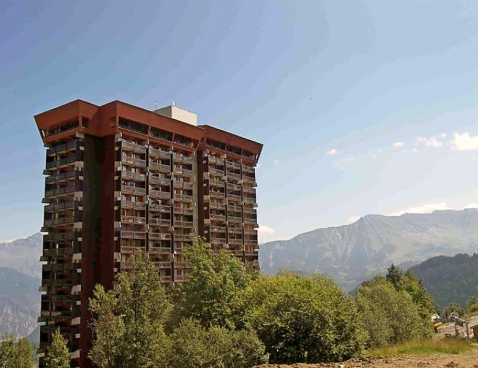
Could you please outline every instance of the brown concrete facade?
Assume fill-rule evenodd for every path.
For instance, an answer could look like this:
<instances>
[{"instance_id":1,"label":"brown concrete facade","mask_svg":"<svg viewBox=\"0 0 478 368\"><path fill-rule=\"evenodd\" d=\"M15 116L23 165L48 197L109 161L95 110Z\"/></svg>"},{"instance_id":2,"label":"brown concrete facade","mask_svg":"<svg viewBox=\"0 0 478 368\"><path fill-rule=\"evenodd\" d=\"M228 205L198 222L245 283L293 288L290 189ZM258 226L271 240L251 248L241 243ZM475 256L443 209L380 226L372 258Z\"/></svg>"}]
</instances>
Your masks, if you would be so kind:
<instances>
[{"instance_id":1,"label":"brown concrete facade","mask_svg":"<svg viewBox=\"0 0 478 368\"><path fill-rule=\"evenodd\" d=\"M52 332L58 327L69 344L73 367L92 367L87 355L91 344L88 302L95 284L102 284L111 289L116 272L129 270L129 258L138 250L147 253L158 269L158 279L165 286L186 281L186 265L181 252L191 241L191 236L199 235L205 238L216 252L222 249L228 249L252 267L258 267L257 214L255 168L262 149L261 144L207 125L197 126L118 101L99 106L81 100L77 100L34 116L42 140L47 148L45 173L45 210L43 256L41 309L40 358L46 354ZM42 357L39 366L44 366Z\"/></svg>"}]
</instances>

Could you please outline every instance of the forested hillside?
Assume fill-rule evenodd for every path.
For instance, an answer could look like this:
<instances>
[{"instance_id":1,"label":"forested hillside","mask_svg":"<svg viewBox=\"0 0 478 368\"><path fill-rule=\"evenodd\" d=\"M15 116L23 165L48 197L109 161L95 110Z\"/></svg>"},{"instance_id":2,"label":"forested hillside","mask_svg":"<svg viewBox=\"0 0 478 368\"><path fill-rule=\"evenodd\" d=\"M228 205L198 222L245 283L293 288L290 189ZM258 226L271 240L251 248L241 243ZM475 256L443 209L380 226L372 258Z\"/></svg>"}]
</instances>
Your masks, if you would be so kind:
<instances>
[{"instance_id":1,"label":"forested hillside","mask_svg":"<svg viewBox=\"0 0 478 368\"><path fill-rule=\"evenodd\" d=\"M470 296L478 296L478 252L472 255L464 254L459 254L452 257L442 256L434 257L423 262L418 265L411 267L411 270L416 277L422 280L422 284L426 287L428 291L438 305L442 308L452 303L457 303L464 306Z\"/></svg>"}]
</instances>

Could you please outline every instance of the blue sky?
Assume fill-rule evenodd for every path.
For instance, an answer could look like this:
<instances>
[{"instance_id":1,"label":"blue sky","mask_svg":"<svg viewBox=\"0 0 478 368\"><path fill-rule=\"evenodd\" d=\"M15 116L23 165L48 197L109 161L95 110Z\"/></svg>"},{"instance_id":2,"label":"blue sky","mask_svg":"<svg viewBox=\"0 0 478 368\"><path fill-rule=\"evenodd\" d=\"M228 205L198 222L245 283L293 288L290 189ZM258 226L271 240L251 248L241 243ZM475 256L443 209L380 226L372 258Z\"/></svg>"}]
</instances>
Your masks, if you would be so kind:
<instances>
[{"instance_id":1,"label":"blue sky","mask_svg":"<svg viewBox=\"0 0 478 368\"><path fill-rule=\"evenodd\" d=\"M285 239L315 228L345 224L368 213L396 215L405 211L428 212L434 209L478 207L478 1L340 1L266 1L66 1L1 1L0 9L0 242L26 236L39 230L42 223L44 149L34 123L33 115L78 98L100 105L117 99L149 109L173 102L198 114L199 124L210 124L265 144L257 172L260 240Z\"/></svg>"}]
</instances>

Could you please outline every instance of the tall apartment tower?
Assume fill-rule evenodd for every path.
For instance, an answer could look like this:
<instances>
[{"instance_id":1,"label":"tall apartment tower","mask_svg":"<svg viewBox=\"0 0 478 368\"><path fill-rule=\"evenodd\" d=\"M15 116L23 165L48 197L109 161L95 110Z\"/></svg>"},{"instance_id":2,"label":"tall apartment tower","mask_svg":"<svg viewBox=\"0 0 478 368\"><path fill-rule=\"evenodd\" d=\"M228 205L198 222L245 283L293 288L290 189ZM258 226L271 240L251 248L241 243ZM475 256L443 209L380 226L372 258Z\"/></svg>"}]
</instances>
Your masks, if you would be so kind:
<instances>
[{"instance_id":1,"label":"tall apartment tower","mask_svg":"<svg viewBox=\"0 0 478 368\"><path fill-rule=\"evenodd\" d=\"M210 243L214 251L227 249L252 267L258 267L258 250L255 167L262 149L261 144L207 125L197 126L197 116L172 105L153 112L118 101L101 106L77 100L35 116L35 120L46 149L44 212L42 269L41 300L40 359L40 367L44 366L43 358L53 333L58 328L68 342L73 367L92 367L87 355L91 344L88 302L95 284L99 283L111 288L116 273L129 268L128 260L136 250L145 251L157 266L159 281L166 286L185 281L185 263L181 252L191 241L191 235L200 235Z\"/></svg>"}]
</instances>

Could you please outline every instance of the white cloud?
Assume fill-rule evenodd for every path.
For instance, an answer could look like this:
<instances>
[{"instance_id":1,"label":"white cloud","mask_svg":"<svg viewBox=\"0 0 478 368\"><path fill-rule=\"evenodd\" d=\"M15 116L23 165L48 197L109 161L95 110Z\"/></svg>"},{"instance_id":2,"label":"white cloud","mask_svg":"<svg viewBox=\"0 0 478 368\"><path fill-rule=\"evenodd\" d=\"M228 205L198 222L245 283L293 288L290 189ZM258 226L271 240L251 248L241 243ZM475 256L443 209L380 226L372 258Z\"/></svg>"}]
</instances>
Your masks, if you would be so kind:
<instances>
[{"instance_id":1,"label":"white cloud","mask_svg":"<svg viewBox=\"0 0 478 368\"><path fill-rule=\"evenodd\" d=\"M337 149L333 148L335 149L332 149L327 152L326 151L326 156L332 156L337 154L338 153Z\"/></svg>"},{"instance_id":2,"label":"white cloud","mask_svg":"<svg viewBox=\"0 0 478 368\"><path fill-rule=\"evenodd\" d=\"M258 229L259 242L263 243L274 240L276 239L273 236L275 232L275 229L262 225L260 225Z\"/></svg>"},{"instance_id":3,"label":"white cloud","mask_svg":"<svg viewBox=\"0 0 478 368\"><path fill-rule=\"evenodd\" d=\"M442 135L441 133L439 137L442 139L444 139L448 136L447 135L446 133L442 133Z\"/></svg>"},{"instance_id":4,"label":"white cloud","mask_svg":"<svg viewBox=\"0 0 478 368\"><path fill-rule=\"evenodd\" d=\"M280 163L280 160L277 159L273 161L273 164L276 165Z\"/></svg>"},{"instance_id":5,"label":"white cloud","mask_svg":"<svg viewBox=\"0 0 478 368\"><path fill-rule=\"evenodd\" d=\"M360 216L352 216L347 219L347 223L349 224L353 223L357 221L362 217Z\"/></svg>"},{"instance_id":6,"label":"white cloud","mask_svg":"<svg viewBox=\"0 0 478 368\"><path fill-rule=\"evenodd\" d=\"M404 146L404 142L395 142L394 144L393 142L393 147L395 148L399 148Z\"/></svg>"},{"instance_id":7,"label":"white cloud","mask_svg":"<svg viewBox=\"0 0 478 368\"><path fill-rule=\"evenodd\" d=\"M478 135L474 136L470 136L470 134L466 132L461 134L455 132L453 135L452 145L452 149L462 151L478 150Z\"/></svg>"},{"instance_id":8,"label":"white cloud","mask_svg":"<svg viewBox=\"0 0 478 368\"><path fill-rule=\"evenodd\" d=\"M478 207L478 203L471 203L467 204L467 205L462 208L464 209L477 209Z\"/></svg>"},{"instance_id":9,"label":"white cloud","mask_svg":"<svg viewBox=\"0 0 478 368\"><path fill-rule=\"evenodd\" d=\"M422 137L418 137L420 138L416 138L416 143L420 143L425 145L427 147L435 148L439 148L443 146L443 142L439 141L438 139L434 137L428 138Z\"/></svg>"},{"instance_id":10,"label":"white cloud","mask_svg":"<svg viewBox=\"0 0 478 368\"><path fill-rule=\"evenodd\" d=\"M398 216L402 215L406 213L431 213L436 210L446 210L451 209L446 205L445 201L440 203L428 204L415 207L412 207L407 209L394 212L389 214L388 216Z\"/></svg>"}]
</instances>

